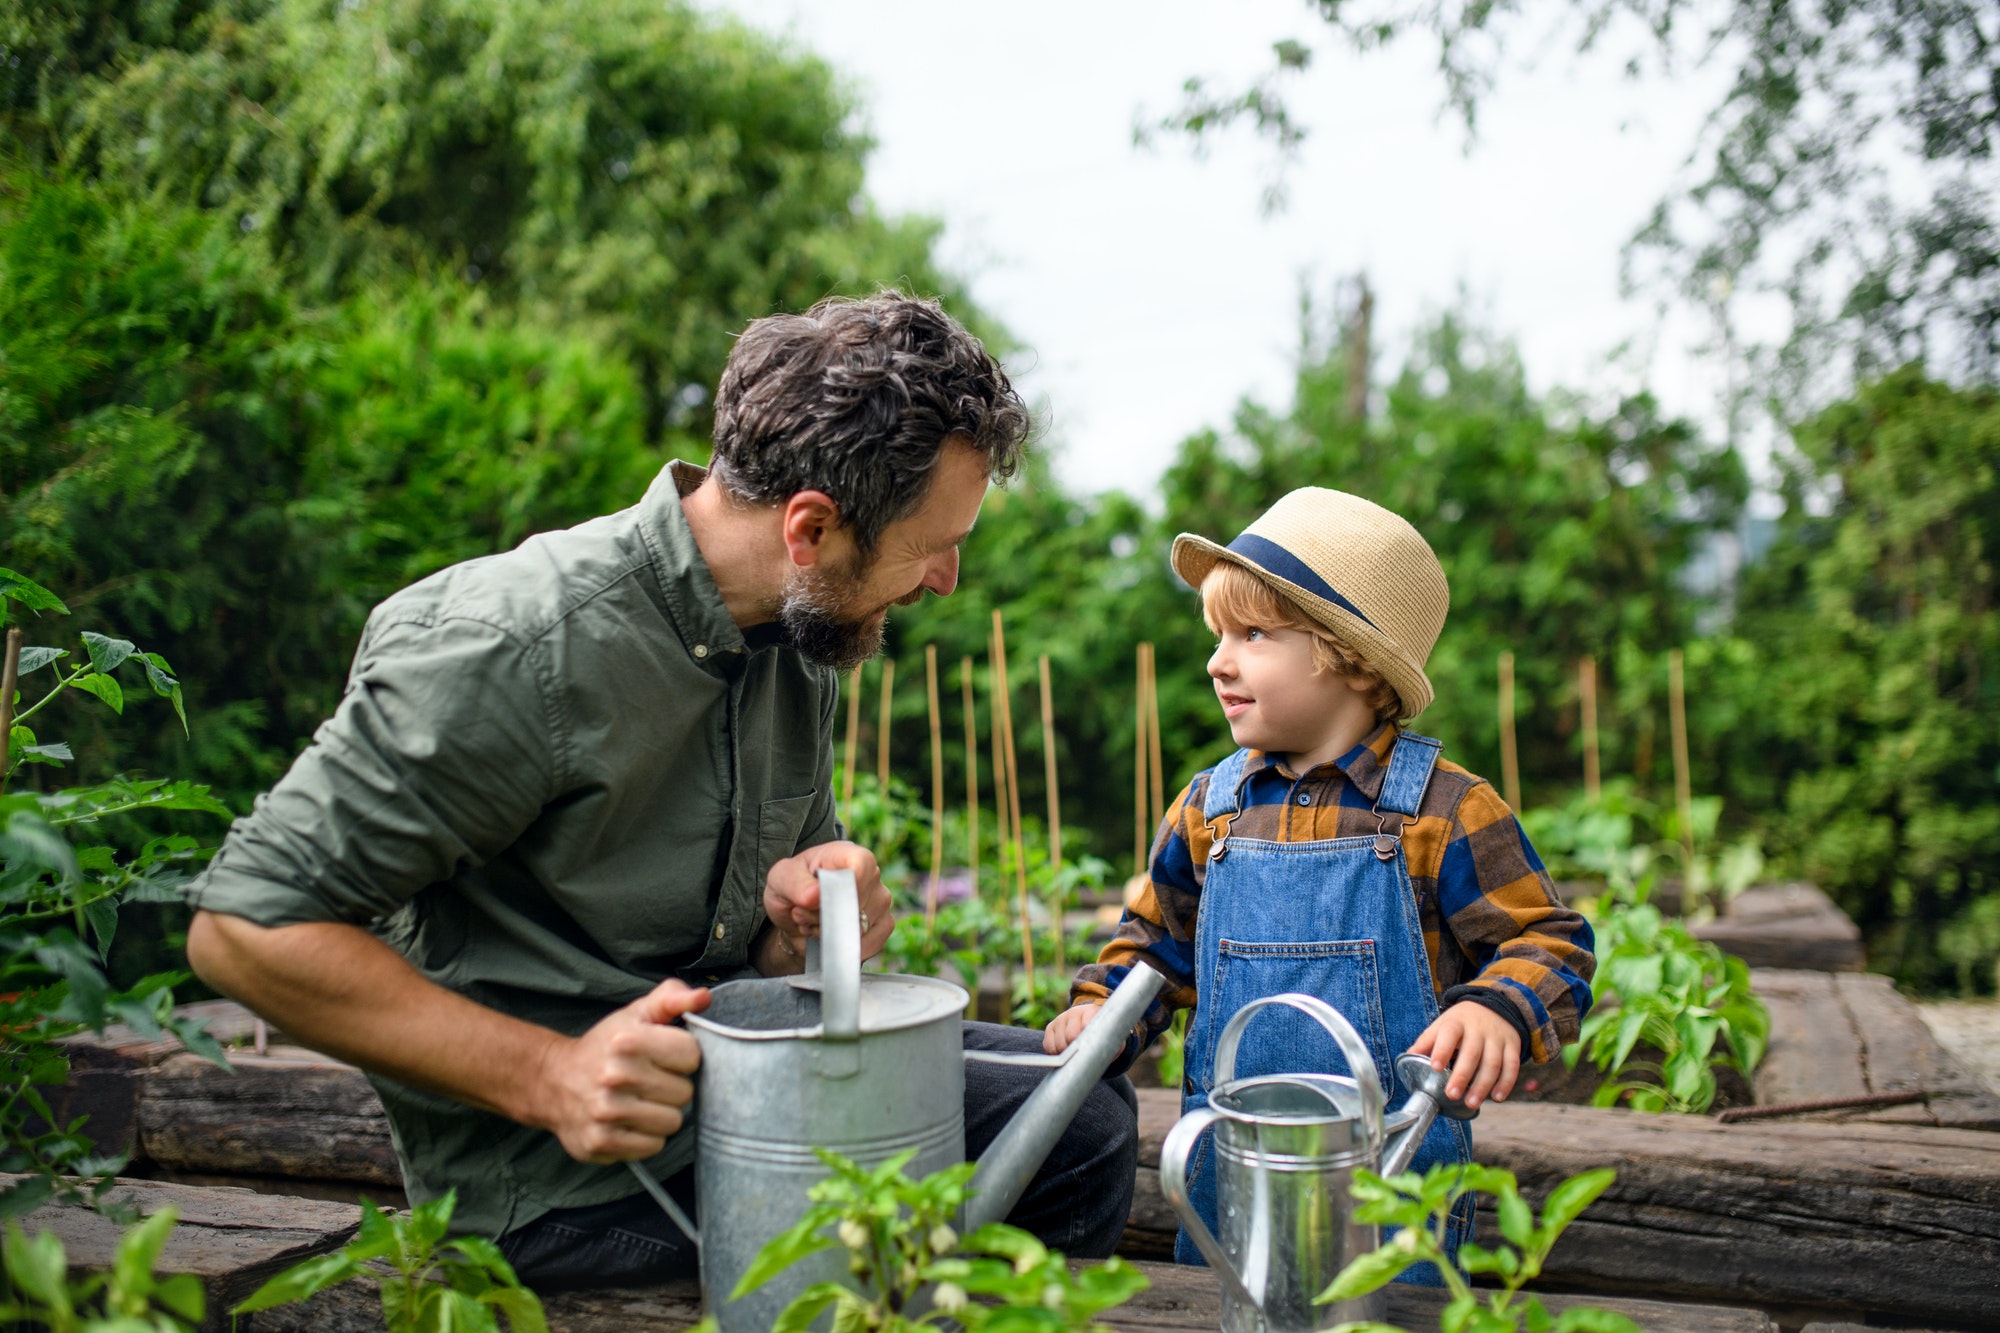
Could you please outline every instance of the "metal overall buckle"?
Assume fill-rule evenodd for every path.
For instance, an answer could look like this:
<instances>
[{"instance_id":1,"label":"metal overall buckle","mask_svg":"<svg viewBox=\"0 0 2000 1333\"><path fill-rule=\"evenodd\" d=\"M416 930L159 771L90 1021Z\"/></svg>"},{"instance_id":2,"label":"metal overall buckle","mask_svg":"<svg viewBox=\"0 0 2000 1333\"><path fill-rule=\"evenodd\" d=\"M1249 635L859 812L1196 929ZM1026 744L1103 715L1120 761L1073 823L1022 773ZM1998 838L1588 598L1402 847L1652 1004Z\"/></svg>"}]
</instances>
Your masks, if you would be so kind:
<instances>
[{"instance_id":1,"label":"metal overall buckle","mask_svg":"<svg viewBox=\"0 0 2000 1333\"><path fill-rule=\"evenodd\" d=\"M1210 864L1219 862L1225 857L1231 826L1241 811L1230 811L1218 816L1211 823L1219 829L1208 856Z\"/></svg>"},{"instance_id":2,"label":"metal overall buckle","mask_svg":"<svg viewBox=\"0 0 2000 1333\"><path fill-rule=\"evenodd\" d=\"M1374 840L1374 853L1378 860L1385 862L1392 861L1396 854L1407 819L1402 813L1391 811L1378 811L1378 832ZM1390 823L1391 819L1395 821L1393 830Z\"/></svg>"}]
</instances>

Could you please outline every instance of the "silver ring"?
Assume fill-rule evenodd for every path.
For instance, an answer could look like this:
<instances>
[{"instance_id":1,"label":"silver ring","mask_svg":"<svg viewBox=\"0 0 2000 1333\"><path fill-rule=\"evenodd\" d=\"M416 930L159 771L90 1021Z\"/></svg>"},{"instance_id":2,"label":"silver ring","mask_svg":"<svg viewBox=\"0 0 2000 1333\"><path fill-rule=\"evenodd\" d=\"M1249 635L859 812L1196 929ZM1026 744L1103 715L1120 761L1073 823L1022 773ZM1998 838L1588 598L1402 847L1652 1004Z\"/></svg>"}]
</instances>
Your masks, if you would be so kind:
<instances>
[{"instance_id":1,"label":"silver ring","mask_svg":"<svg viewBox=\"0 0 2000 1333\"><path fill-rule=\"evenodd\" d=\"M869 914L863 909L859 914L859 919L860 929L864 935L869 929Z\"/></svg>"}]
</instances>

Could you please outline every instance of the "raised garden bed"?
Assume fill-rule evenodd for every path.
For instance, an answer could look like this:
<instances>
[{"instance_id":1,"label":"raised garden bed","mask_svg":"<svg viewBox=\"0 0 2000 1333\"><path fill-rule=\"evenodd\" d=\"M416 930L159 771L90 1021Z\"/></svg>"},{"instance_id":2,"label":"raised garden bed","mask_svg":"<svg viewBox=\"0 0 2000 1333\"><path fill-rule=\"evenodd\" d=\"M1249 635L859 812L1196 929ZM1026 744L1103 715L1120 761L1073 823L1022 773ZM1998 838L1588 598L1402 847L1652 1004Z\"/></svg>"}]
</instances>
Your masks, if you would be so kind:
<instances>
[{"instance_id":1,"label":"raised garden bed","mask_svg":"<svg viewBox=\"0 0 2000 1333\"><path fill-rule=\"evenodd\" d=\"M1754 1084L1760 1103L1914 1089L1926 1097L1914 1106L1722 1125L1707 1117L1654 1116L1568 1104L1588 1100L1588 1078L1530 1065L1523 1081L1553 1083L1485 1111L1473 1130L1481 1159L1514 1170L1532 1187L1599 1164L1619 1167L1621 1179L1557 1251L1549 1280L1601 1291L1759 1303L1844 1316L1863 1313L1935 1320L1956 1327L2000 1322L2000 1303L1977 1306L1974 1293L2000 1294L2000 1133L2000 1102L1939 1048L1910 1005L1884 979L1860 974L1759 970L1755 983L1774 1011L1773 1047ZM164 1046L137 1047L114 1034L101 1048L75 1049L92 1074L76 1091L125 1112L137 1171L152 1175L255 1180L262 1189L334 1189L393 1201L396 1175L385 1122L366 1078L350 1066L278 1042L262 1057L239 1052L234 1076ZM1167 1259L1177 1222L1157 1187L1158 1144L1179 1113L1175 1090L1141 1088L1141 1168L1123 1252L1136 1259ZM210 1007L225 1037L248 1025L241 1011Z\"/></svg>"}]
</instances>

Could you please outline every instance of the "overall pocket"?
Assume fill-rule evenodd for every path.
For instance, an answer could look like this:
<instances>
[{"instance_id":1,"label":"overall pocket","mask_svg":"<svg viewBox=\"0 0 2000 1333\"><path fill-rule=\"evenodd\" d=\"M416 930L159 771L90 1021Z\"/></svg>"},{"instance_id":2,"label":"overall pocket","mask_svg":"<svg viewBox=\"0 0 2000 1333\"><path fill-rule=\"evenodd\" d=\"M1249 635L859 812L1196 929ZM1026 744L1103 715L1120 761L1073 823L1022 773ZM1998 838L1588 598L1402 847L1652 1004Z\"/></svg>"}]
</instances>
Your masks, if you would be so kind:
<instances>
[{"instance_id":1,"label":"overall pocket","mask_svg":"<svg viewBox=\"0 0 2000 1333\"><path fill-rule=\"evenodd\" d=\"M1200 1003L1215 1006L1216 1031L1240 1008L1254 999L1285 993L1302 993L1329 1003L1356 1029L1377 1065L1377 1073L1387 1094L1392 1076L1375 948L1373 940L1298 942L1252 942L1220 939L1214 979ZM1346 1059L1318 1022L1298 1011L1277 1005L1258 1012L1244 1031L1236 1054L1235 1078L1284 1073L1332 1073L1352 1076Z\"/></svg>"}]
</instances>

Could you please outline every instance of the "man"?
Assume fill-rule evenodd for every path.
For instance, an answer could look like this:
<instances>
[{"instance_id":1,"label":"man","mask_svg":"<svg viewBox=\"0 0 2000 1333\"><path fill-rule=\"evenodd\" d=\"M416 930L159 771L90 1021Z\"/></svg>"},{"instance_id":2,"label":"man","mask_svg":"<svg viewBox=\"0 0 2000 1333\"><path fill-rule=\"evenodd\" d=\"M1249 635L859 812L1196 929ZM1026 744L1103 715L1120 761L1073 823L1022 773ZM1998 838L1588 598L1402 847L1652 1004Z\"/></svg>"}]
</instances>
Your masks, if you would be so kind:
<instances>
[{"instance_id":1,"label":"man","mask_svg":"<svg viewBox=\"0 0 2000 1333\"><path fill-rule=\"evenodd\" d=\"M692 1204L694 1039L670 1021L707 1003L706 985L738 975L795 973L818 926L816 869L849 868L860 883L865 955L879 952L894 923L873 855L844 839L831 796L837 674L877 652L889 607L954 591L960 554L988 484L1018 468L1029 417L998 363L936 304L889 293L753 322L735 345L717 390L712 470L671 464L636 507L440 572L383 602L363 633L342 704L280 783L236 827L188 896L197 909L187 945L196 972L308 1044L366 1068L386 1107L412 1200L458 1191L457 1226L494 1236L531 1285L626 1284L693 1272L694 1250L617 1163L636 1159ZM1073 1254L1108 1254L1128 1209L1137 1142L1129 1085L1100 1085L1011 1218ZM978 1064L967 1070L967 1144L976 1155L1033 1087L1034 1073ZM1038 1050L1037 1034L968 1024L967 1044Z\"/></svg>"}]
</instances>

